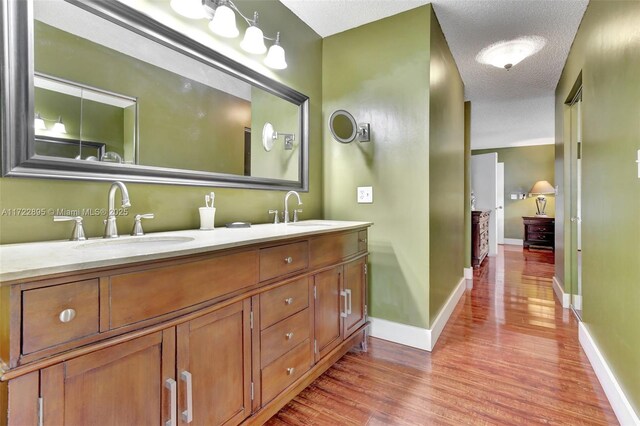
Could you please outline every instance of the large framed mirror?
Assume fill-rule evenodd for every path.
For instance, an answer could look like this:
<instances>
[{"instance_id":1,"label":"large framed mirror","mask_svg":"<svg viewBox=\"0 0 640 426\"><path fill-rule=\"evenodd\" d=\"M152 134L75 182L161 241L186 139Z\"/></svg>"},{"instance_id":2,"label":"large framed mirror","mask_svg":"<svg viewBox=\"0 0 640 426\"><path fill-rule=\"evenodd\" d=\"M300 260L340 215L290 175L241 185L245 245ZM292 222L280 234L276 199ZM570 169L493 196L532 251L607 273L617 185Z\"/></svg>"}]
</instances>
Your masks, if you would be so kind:
<instances>
[{"instance_id":1,"label":"large framed mirror","mask_svg":"<svg viewBox=\"0 0 640 426\"><path fill-rule=\"evenodd\" d=\"M2 172L4 176L140 182L308 191L308 97L215 51L120 1L82 0L4 0L2 12L3 38L6 51L2 61ZM263 148L262 131L265 123L271 123L281 132L293 135L293 147L279 139L269 151ZM168 7L168 1L148 2L156 7Z\"/></svg>"}]
</instances>

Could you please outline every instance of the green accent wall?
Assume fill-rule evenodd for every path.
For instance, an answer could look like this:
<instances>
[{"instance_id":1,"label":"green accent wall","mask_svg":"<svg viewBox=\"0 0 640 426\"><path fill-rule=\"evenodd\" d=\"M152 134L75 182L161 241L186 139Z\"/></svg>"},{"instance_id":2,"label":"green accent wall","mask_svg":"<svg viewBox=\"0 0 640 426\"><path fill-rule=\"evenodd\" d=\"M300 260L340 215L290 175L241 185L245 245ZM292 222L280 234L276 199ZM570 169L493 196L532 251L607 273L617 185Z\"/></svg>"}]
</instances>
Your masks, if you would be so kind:
<instances>
[{"instance_id":1,"label":"green accent wall","mask_svg":"<svg viewBox=\"0 0 640 426\"><path fill-rule=\"evenodd\" d=\"M430 306L436 311L441 294L460 281L463 270L463 109L462 84L441 34L432 42L431 26L437 24L430 4L323 39L323 52L324 213L327 219L359 220L364 219L374 222L369 232L370 264L369 314L373 317L424 328L430 327ZM371 123L371 142L342 144L334 140L326 127L329 115L337 109L347 109L359 123ZM456 259L449 264L456 278L451 281L439 271L430 273L431 213L435 224L439 220L455 234L444 237L442 250ZM431 174L430 137L435 138L433 154L456 169L449 176L455 181L444 185L447 189L456 187L457 193L447 196L436 188L432 199L442 202L430 211ZM373 186L373 204L359 204L355 201L357 186ZM430 282L437 282L433 292L438 301L430 305ZM431 86L437 93L437 100L430 101ZM431 47L436 49L433 70L431 64ZM453 212L450 222L441 216ZM430 119L437 123L435 129L430 129ZM430 114L430 108L443 110Z\"/></svg>"},{"instance_id":2,"label":"green accent wall","mask_svg":"<svg viewBox=\"0 0 640 426\"><path fill-rule=\"evenodd\" d=\"M282 32L282 44L286 50L289 68L274 73L270 76L310 97L310 188L308 193L302 194L304 210L302 218L322 218L322 78L322 39L287 8L275 0L258 1L238 0L237 4L244 10L257 10L260 14L261 27L267 30L277 29ZM216 191L216 227L235 220L243 220L255 223L265 223L270 221L267 209L282 208L285 191L252 190L163 185L139 184L128 184L132 205L129 215L118 219L119 230L123 233L129 232L133 224L133 214L155 212L156 218L145 223L145 231L151 232L198 228L199 224L198 207L204 205L204 195L211 190ZM1 178L0 183L0 209L29 208L75 209L107 208L107 194L110 183L106 182L72 181L16 178ZM0 215L0 244L69 238L71 230L69 223L53 223L51 215L37 217ZM102 215L86 218L86 230L89 237L101 236L103 230ZM233 46L240 42L234 41Z\"/></svg>"},{"instance_id":3,"label":"green accent wall","mask_svg":"<svg viewBox=\"0 0 640 426\"><path fill-rule=\"evenodd\" d=\"M465 193L464 94L464 86L456 64L435 14L432 9L430 31L429 148L429 259L429 312L431 325L463 276L466 248L464 243L465 227Z\"/></svg>"},{"instance_id":4,"label":"green accent wall","mask_svg":"<svg viewBox=\"0 0 640 426\"><path fill-rule=\"evenodd\" d=\"M639 336L640 306L640 182L637 175L636 152L639 147L640 127L637 120L640 107L640 33L637 26L640 21L640 3L632 1L592 1L589 5L575 39L556 90L556 176L562 176L563 207L567 213L568 163L568 107L566 103L581 75L583 89L582 206L582 232L583 320L636 412L640 414L640 340ZM556 255L556 276L561 279L566 273L562 268L569 253L567 248ZM566 234L568 230L561 224L558 232ZM570 283L564 282L565 290L571 289Z\"/></svg>"},{"instance_id":5,"label":"green accent wall","mask_svg":"<svg viewBox=\"0 0 640 426\"><path fill-rule=\"evenodd\" d=\"M491 153L498 153L498 162L504 163L504 238L523 239L523 216L533 216L537 211L535 197L529 197L528 192L536 181L545 180L554 185L554 165L555 149L553 145L541 145L537 146L473 150L472 155ZM546 210L548 216L554 216L555 208L555 196L548 195ZM523 200L510 200L510 193L519 192L527 194L527 198Z\"/></svg>"}]
</instances>

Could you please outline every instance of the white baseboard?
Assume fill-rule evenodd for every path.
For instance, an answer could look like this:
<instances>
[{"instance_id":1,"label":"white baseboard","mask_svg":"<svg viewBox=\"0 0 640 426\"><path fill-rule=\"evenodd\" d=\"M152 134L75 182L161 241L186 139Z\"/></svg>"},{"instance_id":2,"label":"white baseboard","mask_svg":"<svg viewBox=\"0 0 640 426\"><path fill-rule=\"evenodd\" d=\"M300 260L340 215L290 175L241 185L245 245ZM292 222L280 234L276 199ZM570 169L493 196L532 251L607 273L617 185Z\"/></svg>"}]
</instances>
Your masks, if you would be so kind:
<instances>
[{"instance_id":1,"label":"white baseboard","mask_svg":"<svg viewBox=\"0 0 640 426\"><path fill-rule=\"evenodd\" d=\"M589 360L608 399L617 418L621 425L640 425L640 418L631 405L610 368L606 360L601 353L597 345L590 334L587 326L583 322L579 322L579 341Z\"/></svg>"},{"instance_id":2,"label":"white baseboard","mask_svg":"<svg viewBox=\"0 0 640 426\"><path fill-rule=\"evenodd\" d=\"M508 245L512 245L523 246L523 240L521 239L504 238L503 241L504 244Z\"/></svg>"},{"instance_id":3,"label":"white baseboard","mask_svg":"<svg viewBox=\"0 0 640 426\"><path fill-rule=\"evenodd\" d=\"M468 280L473 280L473 268L464 268L464 278Z\"/></svg>"},{"instance_id":4,"label":"white baseboard","mask_svg":"<svg viewBox=\"0 0 640 426\"><path fill-rule=\"evenodd\" d=\"M571 301L571 296L569 293L565 293L562 287L555 276L554 276L552 280L553 288L555 294L558 300L563 308L569 308Z\"/></svg>"},{"instance_id":5,"label":"white baseboard","mask_svg":"<svg viewBox=\"0 0 640 426\"><path fill-rule=\"evenodd\" d=\"M464 293L466 286L466 282L463 277L457 285L446 302L433 323L431 329L427 329L372 317L368 317L371 323L370 336L412 347L428 351L432 350L458 302Z\"/></svg>"}]
</instances>

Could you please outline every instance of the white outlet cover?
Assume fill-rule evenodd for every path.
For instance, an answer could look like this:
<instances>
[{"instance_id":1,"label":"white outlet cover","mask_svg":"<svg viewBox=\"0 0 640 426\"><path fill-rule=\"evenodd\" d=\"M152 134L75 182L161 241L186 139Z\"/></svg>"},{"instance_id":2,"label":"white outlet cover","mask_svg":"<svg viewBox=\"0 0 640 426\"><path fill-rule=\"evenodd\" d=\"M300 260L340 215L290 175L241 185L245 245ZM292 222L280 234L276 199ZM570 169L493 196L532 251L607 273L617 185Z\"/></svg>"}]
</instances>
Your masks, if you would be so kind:
<instances>
[{"instance_id":1,"label":"white outlet cover","mask_svg":"<svg viewBox=\"0 0 640 426\"><path fill-rule=\"evenodd\" d=\"M358 187L357 190L357 202L360 203L373 203L373 188L372 186L369 186L365 187Z\"/></svg>"}]
</instances>

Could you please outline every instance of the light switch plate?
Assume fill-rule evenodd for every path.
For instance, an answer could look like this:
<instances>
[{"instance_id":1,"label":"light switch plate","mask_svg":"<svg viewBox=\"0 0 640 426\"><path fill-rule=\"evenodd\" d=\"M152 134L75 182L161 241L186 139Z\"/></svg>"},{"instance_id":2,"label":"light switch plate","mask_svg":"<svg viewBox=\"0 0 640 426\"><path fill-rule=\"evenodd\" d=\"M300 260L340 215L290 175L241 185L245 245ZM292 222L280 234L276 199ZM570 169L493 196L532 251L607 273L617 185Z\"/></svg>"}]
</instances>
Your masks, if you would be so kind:
<instances>
[{"instance_id":1,"label":"light switch plate","mask_svg":"<svg viewBox=\"0 0 640 426\"><path fill-rule=\"evenodd\" d=\"M373 203L373 188L372 186L369 186L365 187L358 187L357 190L357 202L360 203Z\"/></svg>"}]
</instances>

